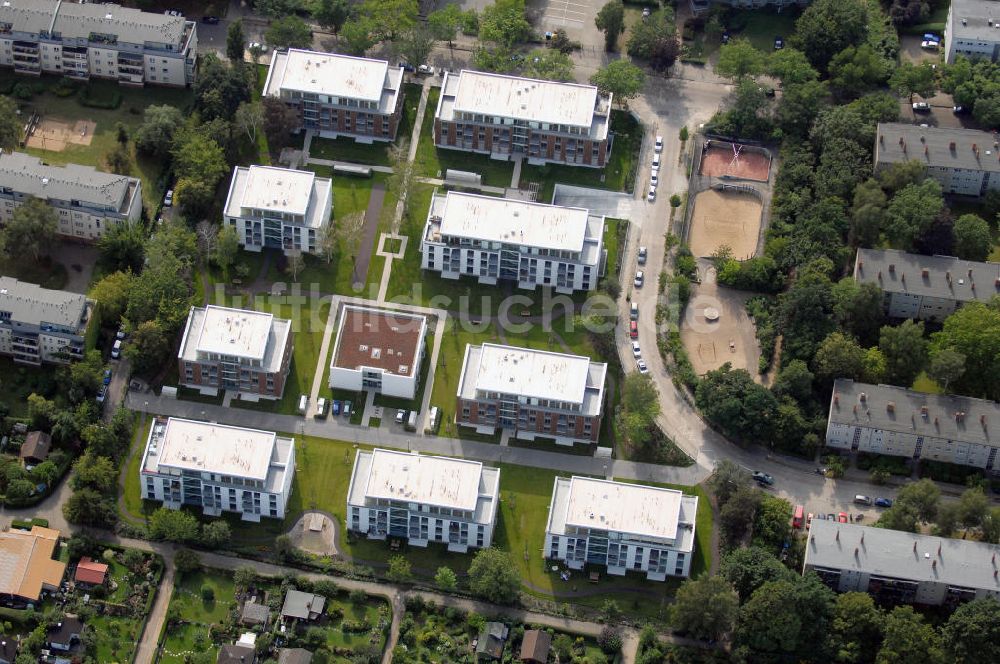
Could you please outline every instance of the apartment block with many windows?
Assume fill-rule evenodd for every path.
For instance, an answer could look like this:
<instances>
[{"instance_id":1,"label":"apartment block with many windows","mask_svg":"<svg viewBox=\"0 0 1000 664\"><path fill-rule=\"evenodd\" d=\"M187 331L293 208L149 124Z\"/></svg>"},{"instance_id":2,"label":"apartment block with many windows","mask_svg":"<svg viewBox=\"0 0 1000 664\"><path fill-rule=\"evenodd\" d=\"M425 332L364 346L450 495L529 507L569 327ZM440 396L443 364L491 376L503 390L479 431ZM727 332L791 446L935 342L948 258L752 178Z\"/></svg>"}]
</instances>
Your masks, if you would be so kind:
<instances>
[{"instance_id":1,"label":"apartment block with many windows","mask_svg":"<svg viewBox=\"0 0 1000 664\"><path fill-rule=\"evenodd\" d=\"M884 311L892 318L906 318L938 322L942 321L965 303L977 301L987 303L1000 293L1000 263L968 261L948 256L929 256L893 250L858 249L853 278L860 283L873 283L884 293Z\"/></svg>"},{"instance_id":2,"label":"apartment block with many windows","mask_svg":"<svg viewBox=\"0 0 1000 664\"><path fill-rule=\"evenodd\" d=\"M838 379L833 388L825 444L831 448L904 457L916 460L924 459L984 469L995 475L1000 471L997 455L1000 444L995 432L1000 419L1000 404L986 400L950 395L928 394L894 386L857 383L848 379Z\"/></svg>"},{"instance_id":3,"label":"apartment block with many windows","mask_svg":"<svg viewBox=\"0 0 1000 664\"><path fill-rule=\"evenodd\" d=\"M953 0L950 4L944 30L944 48L947 63L952 64L959 55L964 56L972 60L983 59L993 62L1000 60L1000 11L995 0Z\"/></svg>"},{"instance_id":4,"label":"apartment block with many windows","mask_svg":"<svg viewBox=\"0 0 1000 664\"><path fill-rule=\"evenodd\" d=\"M7 276L0 276L0 355L10 356L15 362L37 366L44 362L64 364L83 356L85 339L94 304L83 295L60 290L48 289Z\"/></svg>"},{"instance_id":5,"label":"apartment block with many windows","mask_svg":"<svg viewBox=\"0 0 1000 664\"><path fill-rule=\"evenodd\" d=\"M434 121L434 142L437 147L486 154L497 159L526 158L530 164L561 163L598 168L604 167L612 146L610 127L611 95L602 94L593 86L531 79L491 73L463 70L457 74L445 73Z\"/></svg>"},{"instance_id":6,"label":"apartment block with many windows","mask_svg":"<svg viewBox=\"0 0 1000 664\"><path fill-rule=\"evenodd\" d=\"M92 167L75 164L56 166L45 164L39 158L20 152L0 153L0 227L12 217L15 209L31 197L42 199L57 212L57 232L63 236L87 242L96 241L110 228L118 224L137 222L140 218L142 210L141 182L138 178L101 172Z\"/></svg>"},{"instance_id":7,"label":"apartment block with many windows","mask_svg":"<svg viewBox=\"0 0 1000 664\"><path fill-rule=\"evenodd\" d=\"M668 576L689 577L695 544L695 527L698 498L676 490L575 476L571 478L557 477L555 481L546 529L544 553L547 559L561 561L571 569L581 570L587 565L605 565L608 574L622 576L629 571L644 572L649 580L664 581Z\"/></svg>"},{"instance_id":8,"label":"apartment block with many windows","mask_svg":"<svg viewBox=\"0 0 1000 664\"><path fill-rule=\"evenodd\" d=\"M221 391L234 391L242 400L281 399L284 390L293 352L293 337L290 320L277 318L268 313L209 305L205 307L191 307L178 354L179 383L208 395L216 395Z\"/></svg>"},{"instance_id":9,"label":"apartment block with many windows","mask_svg":"<svg viewBox=\"0 0 1000 664\"><path fill-rule=\"evenodd\" d=\"M298 126L292 130L312 130L324 137L350 136L358 142L391 141L395 139L402 111L402 97L403 67L390 67L387 61L291 48L286 51L274 53L262 95L279 98L298 113Z\"/></svg>"},{"instance_id":10,"label":"apartment block with many windows","mask_svg":"<svg viewBox=\"0 0 1000 664\"><path fill-rule=\"evenodd\" d=\"M377 540L392 538L404 539L411 545L424 547L433 542L447 545L449 551L466 552L471 548L485 548L491 545L499 501L499 469L484 466L481 462L380 449L369 451L361 450L357 454L348 493L347 506L347 529Z\"/></svg>"},{"instance_id":11,"label":"apartment block with many windows","mask_svg":"<svg viewBox=\"0 0 1000 664\"><path fill-rule=\"evenodd\" d=\"M561 445L597 443L599 437L603 408L604 388L607 364L594 362L587 357L516 347L485 343L479 346L467 344L459 381L456 410L456 421L460 426L473 427L480 433L492 434L499 430L510 430L514 437L525 440L550 439Z\"/></svg>"},{"instance_id":12,"label":"apartment block with many windows","mask_svg":"<svg viewBox=\"0 0 1000 664\"><path fill-rule=\"evenodd\" d=\"M280 437L272 432L177 418L158 418L153 423L146 443L139 477L143 498L159 502L172 509L188 506L201 510L205 515L218 516L224 511L239 514L244 521L260 522L261 517L284 519L295 469L295 447L293 439Z\"/></svg>"},{"instance_id":13,"label":"apartment block with many windows","mask_svg":"<svg viewBox=\"0 0 1000 664\"><path fill-rule=\"evenodd\" d=\"M249 167L237 166L234 170L224 209L226 222L235 230L242 246L249 251L260 251L265 248L272 248L316 254L331 221L333 199L331 178L316 177L314 172L254 165Z\"/></svg>"},{"instance_id":14,"label":"apartment block with many windows","mask_svg":"<svg viewBox=\"0 0 1000 664\"><path fill-rule=\"evenodd\" d=\"M452 191L434 195L421 242L422 268L440 273L442 277L452 279L468 276L477 278L479 283L492 285L501 280L516 281L520 288L533 289L539 286L553 287L558 293L570 293L595 289L606 261L603 243L604 217L590 214L587 209L552 205Z\"/></svg>"},{"instance_id":15,"label":"apartment block with many windows","mask_svg":"<svg viewBox=\"0 0 1000 664\"><path fill-rule=\"evenodd\" d=\"M64 0L4 0L0 5L0 66L12 67L15 73L38 76L43 73L65 76L77 80L87 80L92 77L115 80L124 85L142 86L146 84L184 87L193 83L197 58L197 24L182 17L142 11L109 3L77 3Z\"/></svg>"}]
</instances>

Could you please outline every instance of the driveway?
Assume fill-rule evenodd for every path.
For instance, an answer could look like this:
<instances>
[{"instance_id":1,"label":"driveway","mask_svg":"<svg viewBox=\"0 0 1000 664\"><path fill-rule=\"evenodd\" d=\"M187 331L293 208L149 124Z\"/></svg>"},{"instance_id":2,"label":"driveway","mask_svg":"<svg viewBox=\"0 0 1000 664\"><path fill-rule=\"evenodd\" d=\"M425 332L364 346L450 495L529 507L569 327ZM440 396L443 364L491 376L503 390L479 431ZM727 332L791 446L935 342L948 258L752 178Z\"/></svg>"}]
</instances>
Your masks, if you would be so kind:
<instances>
[{"instance_id":1,"label":"driveway","mask_svg":"<svg viewBox=\"0 0 1000 664\"><path fill-rule=\"evenodd\" d=\"M67 276L67 281L63 289L71 292L85 294L90 283L95 264L99 256L99 252L96 246L67 241L62 241L52 257L66 268Z\"/></svg>"},{"instance_id":2,"label":"driveway","mask_svg":"<svg viewBox=\"0 0 1000 664\"><path fill-rule=\"evenodd\" d=\"M632 217L637 206L645 205L644 201L636 199L634 195L562 184L555 184L552 204L566 206L587 208L593 214L622 219L628 219Z\"/></svg>"}]
</instances>

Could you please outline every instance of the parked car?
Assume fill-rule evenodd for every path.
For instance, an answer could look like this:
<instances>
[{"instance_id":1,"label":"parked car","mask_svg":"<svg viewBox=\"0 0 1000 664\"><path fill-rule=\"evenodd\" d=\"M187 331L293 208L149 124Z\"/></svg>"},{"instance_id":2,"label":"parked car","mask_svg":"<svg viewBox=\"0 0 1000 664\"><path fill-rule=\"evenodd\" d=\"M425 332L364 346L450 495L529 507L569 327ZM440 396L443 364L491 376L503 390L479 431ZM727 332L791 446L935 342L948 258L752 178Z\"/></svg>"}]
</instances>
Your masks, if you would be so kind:
<instances>
[{"instance_id":1,"label":"parked car","mask_svg":"<svg viewBox=\"0 0 1000 664\"><path fill-rule=\"evenodd\" d=\"M114 337L118 340L123 340L126 338L126 334L124 330L121 328L119 328L116 333L116 337Z\"/></svg>"},{"instance_id":2,"label":"parked car","mask_svg":"<svg viewBox=\"0 0 1000 664\"><path fill-rule=\"evenodd\" d=\"M339 400L334 400L333 399L331 409L333 416L338 416L341 411L342 402Z\"/></svg>"},{"instance_id":3,"label":"parked car","mask_svg":"<svg viewBox=\"0 0 1000 664\"><path fill-rule=\"evenodd\" d=\"M780 50L784 48L784 41L782 36L776 36L774 40L774 50Z\"/></svg>"},{"instance_id":4,"label":"parked car","mask_svg":"<svg viewBox=\"0 0 1000 664\"><path fill-rule=\"evenodd\" d=\"M636 341L631 341L633 356L637 359L641 357L641 351L640 344Z\"/></svg>"},{"instance_id":5,"label":"parked car","mask_svg":"<svg viewBox=\"0 0 1000 664\"><path fill-rule=\"evenodd\" d=\"M104 403L107 397L108 389L108 385L102 385L96 398L96 403L100 404Z\"/></svg>"},{"instance_id":6,"label":"parked car","mask_svg":"<svg viewBox=\"0 0 1000 664\"><path fill-rule=\"evenodd\" d=\"M836 515L832 513L828 513L827 516L827 520L834 521L836 521L837 520Z\"/></svg>"},{"instance_id":7,"label":"parked car","mask_svg":"<svg viewBox=\"0 0 1000 664\"><path fill-rule=\"evenodd\" d=\"M640 374L647 374L649 370L644 360L640 359L636 362L637 366L637 369Z\"/></svg>"},{"instance_id":8,"label":"parked car","mask_svg":"<svg viewBox=\"0 0 1000 664\"><path fill-rule=\"evenodd\" d=\"M774 480L772 476L768 474L761 471L753 471L752 477L758 484L767 485L769 486L774 485Z\"/></svg>"},{"instance_id":9,"label":"parked car","mask_svg":"<svg viewBox=\"0 0 1000 664\"><path fill-rule=\"evenodd\" d=\"M874 502L875 506L883 508L888 508L892 507L893 502L891 499L883 497L877 497Z\"/></svg>"},{"instance_id":10,"label":"parked car","mask_svg":"<svg viewBox=\"0 0 1000 664\"><path fill-rule=\"evenodd\" d=\"M937 51L940 45L938 42L929 40L922 40L921 43L921 48L923 49Z\"/></svg>"},{"instance_id":11,"label":"parked car","mask_svg":"<svg viewBox=\"0 0 1000 664\"><path fill-rule=\"evenodd\" d=\"M630 320L634 321L638 319L639 313L638 304L633 301L630 305Z\"/></svg>"},{"instance_id":12,"label":"parked car","mask_svg":"<svg viewBox=\"0 0 1000 664\"><path fill-rule=\"evenodd\" d=\"M171 207L173 202L173 197L174 193L173 189L168 189L165 195L163 203L164 207Z\"/></svg>"},{"instance_id":13,"label":"parked car","mask_svg":"<svg viewBox=\"0 0 1000 664\"><path fill-rule=\"evenodd\" d=\"M112 379L112 369L108 368L103 371L103 385L108 386Z\"/></svg>"},{"instance_id":14,"label":"parked car","mask_svg":"<svg viewBox=\"0 0 1000 664\"><path fill-rule=\"evenodd\" d=\"M651 186L658 186L658 169L654 169L651 173L650 182Z\"/></svg>"},{"instance_id":15,"label":"parked car","mask_svg":"<svg viewBox=\"0 0 1000 664\"><path fill-rule=\"evenodd\" d=\"M407 411L403 409L399 409L396 413L395 418L395 423L401 425L405 423L407 415Z\"/></svg>"},{"instance_id":16,"label":"parked car","mask_svg":"<svg viewBox=\"0 0 1000 664\"><path fill-rule=\"evenodd\" d=\"M971 109L972 108L960 105L957 105L952 107L952 112L957 115L963 115L971 113Z\"/></svg>"},{"instance_id":17,"label":"parked car","mask_svg":"<svg viewBox=\"0 0 1000 664\"><path fill-rule=\"evenodd\" d=\"M269 49L265 44L257 42L252 42L248 44L247 49L252 52L257 51L262 54L268 53Z\"/></svg>"},{"instance_id":18,"label":"parked car","mask_svg":"<svg viewBox=\"0 0 1000 664\"><path fill-rule=\"evenodd\" d=\"M926 102L912 102L912 110L915 112L930 112L930 105Z\"/></svg>"},{"instance_id":19,"label":"parked car","mask_svg":"<svg viewBox=\"0 0 1000 664\"><path fill-rule=\"evenodd\" d=\"M812 520L814 519L814 514L812 513L808 513L807 516L806 522L806 526L805 526L807 530L810 528Z\"/></svg>"},{"instance_id":20,"label":"parked car","mask_svg":"<svg viewBox=\"0 0 1000 664\"><path fill-rule=\"evenodd\" d=\"M659 169L661 163L659 154L654 154L652 160L651 166L655 169Z\"/></svg>"},{"instance_id":21,"label":"parked car","mask_svg":"<svg viewBox=\"0 0 1000 664\"><path fill-rule=\"evenodd\" d=\"M837 521L840 523L848 523L848 515L844 512L840 512L837 516Z\"/></svg>"},{"instance_id":22,"label":"parked car","mask_svg":"<svg viewBox=\"0 0 1000 664\"><path fill-rule=\"evenodd\" d=\"M328 406L327 399L322 397L317 400L316 409L314 414L314 418L326 418Z\"/></svg>"},{"instance_id":23,"label":"parked car","mask_svg":"<svg viewBox=\"0 0 1000 664\"><path fill-rule=\"evenodd\" d=\"M862 505L871 506L872 504L872 499L868 496L859 494L854 497L854 503Z\"/></svg>"},{"instance_id":24,"label":"parked car","mask_svg":"<svg viewBox=\"0 0 1000 664\"><path fill-rule=\"evenodd\" d=\"M220 19L215 16L203 16L201 20L203 23L210 24L214 25L219 23Z\"/></svg>"},{"instance_id":25,"label":"parked car","mask_svg":"<svg viewBox=\"0 0 1000 664\"><path fill-rule=\"evenodd\" d=\"M635 273L634 282L634 286L637 288L642 288L644 281L644 272L640 270Z\"/></svg>"},{"instance_id":26,"label":"parked car","mask_svg":"<svg viewBox=\"0 0 1000 664\"><path fill-rule=\"evenodd\" d=\"M647 202L651 203L655 201L656 197L656 186L651 186L647 194Z\"/></svg>"},{"instance_id":27,"label":"parked car","mask_svg":"<svg viewBox=\"0 0 1000 664\"><path fill-rule=\"evenodd\" d=\"M434 76L435 71L434 67L426 64L424 64L417 67L417 72L421 74Z\"/></svg>"},{"instance_id":28,"label":"parked car","mask_svg":"<svg viewBox=\"0 0 1000 664\"><path fill-rule=\"evenodd\" d=\"M654 150L657 154L661 152L663 148L663 136L657 135L654 142Z\"/></svg>"},{"instance_id":29,"label":"parked car","mask_svg":"<svg viewBox=\"0 0 1000 664\"><path fill-rule=\"evenodd\" d=\"M630 338L634 339L638 339L638 330L636 321L630 321Z\"/></svg>"},{"instance_id":30,"label":"parked car","mask_svg":"<svg viewBox=\"0 0 1000 664\"><path fill-rule=\"evenodd\" d=\"M721 43L724 44L728 44L730 41L731 37L730 33L727 31L721 35Z\"/></svg>"},{"instance_id":31,"label":"parked car","mask_svg":"<svg viewBox=\"0 0 1000 664\"><path fill-rule=\"evenodd\" d=\"M122 340L116 340L113 345L111 352L111 359L120 359L121 355L122 345Z\"/></svg>"},{"instance_id":32,"label":"parked car","mask_svg":"<svg viewBox=\"0 0 1000 664\"><path fill-rule=\"evenodd\" d=\"M351 409L352 403L351 401L344 401L343 406L343 414L345 417L349 417L351 413Z\"/></svg>"},{"instance_id":33,"label":"parked car","mask_svg":"<svg viewBox=\"0 0 1000 664\"><path fill-rule=\"evenodd\" d=\"M642 11L642 18L646 18L650 16L651 15L651 11L649 7L644 7Z\"/></svg>"},{"instance_id":34,"label":"parked car","mask_svg":"<svg viewBox=\"0 0 1000 664\"><path fill-rule=\"evenodd\" d=\"M933 33L924 33L921 39L940 43L941 41L942 37Z\"/></svg>"}]
</instances>

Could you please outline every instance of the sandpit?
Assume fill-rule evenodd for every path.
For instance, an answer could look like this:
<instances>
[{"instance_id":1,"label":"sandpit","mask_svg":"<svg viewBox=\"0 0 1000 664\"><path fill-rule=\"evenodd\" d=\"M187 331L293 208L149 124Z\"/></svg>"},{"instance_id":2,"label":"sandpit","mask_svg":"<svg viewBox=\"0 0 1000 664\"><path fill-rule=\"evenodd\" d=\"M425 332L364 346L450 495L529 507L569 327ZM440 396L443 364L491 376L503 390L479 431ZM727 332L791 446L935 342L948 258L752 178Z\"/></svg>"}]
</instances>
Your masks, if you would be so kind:
<instances>
[{"instance_id":1,"label":"sandpit","mask_svg":"<svg viewBox=\"0 0 1000 664\"><path fill-rule=\"evenodd\" d=\"M707 190L698 194L695 198L688 244L695 257L711 257L721 246L728 246L732 251L732 256L739 260L745 260L753 257L757 248L761 224L762 203L757 198L750 194L727 191Z\"/></svg>"},{"instance_id":2,"label":"sandpit","mask_svg":"<svg viewBox=\"0 0 1000 664\"><path fill-rule=\"evenodd\" d=\"M26 140L26 145L29 147L59 152L65 150L68 145L78 145L89 146L93 139L96 123L90 120L81 120L73 121L55 117L48 117L40 120Z\"/></svg>"}]
</instances>

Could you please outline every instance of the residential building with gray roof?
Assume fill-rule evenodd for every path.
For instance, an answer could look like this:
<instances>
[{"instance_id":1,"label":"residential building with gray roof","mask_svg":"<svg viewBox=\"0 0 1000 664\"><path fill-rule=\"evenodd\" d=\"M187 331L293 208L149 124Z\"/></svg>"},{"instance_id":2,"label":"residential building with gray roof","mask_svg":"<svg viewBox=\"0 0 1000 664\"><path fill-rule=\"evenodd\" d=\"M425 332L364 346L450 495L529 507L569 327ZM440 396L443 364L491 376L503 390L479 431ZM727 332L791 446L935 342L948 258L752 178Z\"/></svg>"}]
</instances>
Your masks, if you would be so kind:
<instances>
[{"instance_id":1,"label":"residential building with gray roof","mask_svg":"<svg viewBox=\"0 0 1000 664\"><path fill-rule=\"evenodd\" d=\"M884 295L884 309L889 318L914 319L938 322L943 320L963 304L976 301L986 303L1000 293L1000 263L968 261L948 256L927 256L895 250L858 249L853 278L859 283L873 283L881 289Z\"/></svg>"},{"instance_id":2,"label":"residential building with gray roof","mask_svg":"<svg viewBox=\"0 0 1000 664\"><path fill-rule=\"evenodd\" d=\"M918 126L904 123L879 123L874 156L875 171L878 172L896 163L918 161L926 167L927 175L940 183L944 193L979 197L992 189L1000 189L1000 144L994 133L976 130Z\"/></svg>"},{"instance_id":3,"label":"residential building with gray roof","mask_svg":"<svg viewBox=\"0 0 1000 664\"><path fill-rule=\"evenodd\" d=\"M986 59L996 63L1000 57L1000 4L995 0L952 0L947 17L944 34L944 46L947 63L952 64L957 56L962 55L971 59Z\"/></svg>"},{"instance_id":4,"label":"residential building with gray roof","mask_svg":"<svg viewBox=\"0 0 1000 664\"><path fill-rule=\"evenodd\" d=\"M988 597L1000 600L1000 546L971 540L943 538L889 529L823 520L812 520L804 557L803 572L813 571L832 589L839 592L866 592L881 602L893 603L955 606L969 600Z\"/></svg>"},{"instance_id":5,"label":"residential building with gray roof","mask_svg":"<svg viewBox=\"0 0 1000 664\"><path fill-rule=\"evenodd\" d=\"M1 0L0 5L0 66L12 67L15 73L37 76L46 73L87 81L91 77L116 80L121 84L139 86L147 84L185 87L193 82L197 55L197 25L183 17L143 11L108 3L78 3L56 0Z\"/></svg>"},{"instance_id":6,"label":"residential building with gray roof","mask_svg":"<svg viewBox=\"0 0 1000 664\"><path fill-rule=\"evenodd\" d=\"M20 152L0 153L0 226L11 219L15 209L31 197L42 199L56 210L58 218L57 232L64 236L84 241L96 241L111 227L124 222L137 222L141 216L142 206L141 182L138 178L99 171L92 167L75 164L60 166L46 164L36 157Z\"/></svg>"},{"instance_id":7,"label":"residential building with gray roof","mask_svg":"<svg viewBox=\"0 0 1000 664\"><path fill-rule=\"evenodd\" d=\"M984 469L994 474L998 473L997 455L1000 444L1000 403L961 396L922 393L895 386L857 383L849 379L838 379L835 383L830 406L825 444L830 448L951 463Z\"/></svg>"},{"instance_id":8,"label":"residential building with gray roof","mask_svg":"<svg viewBox=\"0 0 1000 664\"><path fill-rule=\"evenodd\" d=\"M84 295L60 290L48 289L7 276L0 276L0 355L11 356L16 363L39 365L43 362L64 363L82 357L86 331L91 318L92 304Z\"/></svg>"}]
</instances>

